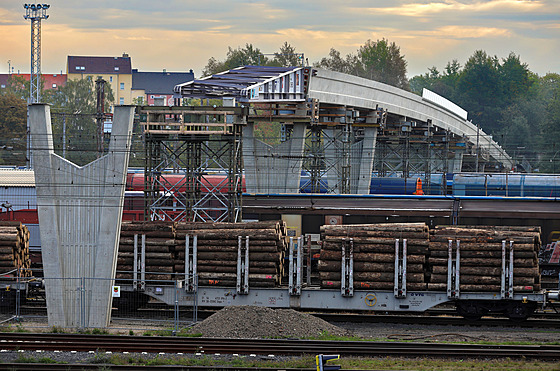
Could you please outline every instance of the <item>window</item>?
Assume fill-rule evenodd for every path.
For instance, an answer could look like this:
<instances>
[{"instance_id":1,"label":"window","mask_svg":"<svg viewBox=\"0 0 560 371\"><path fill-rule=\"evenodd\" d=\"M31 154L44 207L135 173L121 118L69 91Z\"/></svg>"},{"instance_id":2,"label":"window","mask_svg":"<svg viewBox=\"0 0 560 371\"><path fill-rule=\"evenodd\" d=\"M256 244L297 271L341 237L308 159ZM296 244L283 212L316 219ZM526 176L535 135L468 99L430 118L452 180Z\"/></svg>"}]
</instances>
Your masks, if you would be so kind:
<instances>
[{"instance_id":1,"label":"window","mask_svg":"<svg viewBox=\"0 0 560 371\"><path fill-rule=\"evenodd\" d=\"M120 90L124 90L125 88L125 83L120 83Z\"/></svg>"},{"instance_id":2,"label":"window","mask_svg":"<svg viewBox=\"0 0 560 371\"><path fill-rule=\"evenodd\" d=\"M119 67L114 67L115 72L116 71L119 71Z\"/></svg>"},{"instance_id":3,"label":"window","mask_svg":"<svg viewBox=\"0 0 560 371\"><path fill-rule=\"evenodd\" d=\"M85 70L85 66L76 66L76 70Z\"/></svg>"},{"instance_id":4,"label":"window","mask_svg":"<svg viewBox=\"0 0 560 371\"><path fill-rule=\"evenodd\" d=\"M55 83L53 83L52 86L53 89L56 89L57 88L57 84Z\"/></svg>"},{"instance_id":5,"label":"window","mask_svg":"<svg viewBox=\"0 0 560 371\"><path fill-rule=\"evenodd\" d=\"M120 105L124 105L124 97L120 97L122 98L119 98L119 103Z\"/></svg>"},{"instance_id":6,"label":"window","mask_svg":"<svg viewBox=\"0 0 560 371\"><path fill-rule=\"evenodd\" d=\"M110 76L110 82L113 82L113 78L114 77Z\"/></svg>"},{"instance_id":7,"label":"window","mask_svg":"<svg viewBox=\"0 0 560 371\"><path fill-rule=\"evenodd\" d=\"M3 84L2 83L1 88L5 88L7 86Z\"/></svg>"}]
</instances>

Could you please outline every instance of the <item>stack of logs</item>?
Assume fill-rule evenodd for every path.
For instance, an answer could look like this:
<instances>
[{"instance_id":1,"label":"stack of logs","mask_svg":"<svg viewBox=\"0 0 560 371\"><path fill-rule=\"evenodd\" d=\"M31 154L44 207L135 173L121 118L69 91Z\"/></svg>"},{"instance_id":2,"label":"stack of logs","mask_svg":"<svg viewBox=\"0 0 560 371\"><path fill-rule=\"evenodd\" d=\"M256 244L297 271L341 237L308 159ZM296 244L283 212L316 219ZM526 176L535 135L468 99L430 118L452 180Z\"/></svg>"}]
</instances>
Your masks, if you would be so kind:
<instances>
[{"instance_id":1,"label":"stack of logs","mask_svg":"<svg viewBox=\"0 0 560 371\"><path fill-rule=\"evenodd\" d=\"M145 240L145 264L146 280L171 280L174 272L174 257L175 241L174 237L175 229L175 223L171 222L164 222L151 221L147 222L123 222L121 226L121 231L117 264L117 279L133 279L134 255L134 235L138 235L137 249L140 255L142 243L142 235L146 235ZM140 265L137 270L140 271Z\"/></svg>"},{"instance_id":2,"label":"stack of logs","mask_svg":"<svg viewBox=\"0 0 560 371\"><path fill-rule=\"evenodd\" d=\"M185 273L186 236L189 235L189 242L192 250L193 236L197 235L197 262L198 284L202 286L214 285L225 286L235 286L237 274L238 246L239 246L238 236L242 236L242 245L246 247L246 238L249 238L249 287L273 287L281 283L281 279L283 272L283 260L287 247L285 238L287 233L285 223L278 221L262 222L230 223L177 223L175 236L176 240L176 256L175 273Z\"/></svg>"},{"instance_id":3,"label":"stack of logs","mask_svg":"<svg viewBox=\"0 0 560 371\"><path fill-rule=\"evenodd\" d=\"M19 222L0 222L0 274L3 276L7 275L14 277L28 277L32 276L31 267L31 262L29 252L29 240L30 234L28 228Z\"/></svg>"},{"instance_id":4,"label":"stack of logs","mask_svg":"<svg viewBox=\"0 0 560 371\"><path fill-rule=\"evenodd\" d=\"M395 239L399 239L402 247L402 240L407 238L407 288L411 290L426 290L425 273L425 264L429 243L428 227L423 223L388 223L386 224L339 225L325 225L321 227L322 243L319 265L319 271L322 288L341 288L341 263L342 255L341 246L352 238L353 244L353 272L354 288L359 289L392 290L394 286L395 270Z\"/></svg>"},{"instance_id":5,"label":"stack of logs","mask_svg":"<svg viewBox=\"0 0 560 371\"><path fill-rule=\"evenodd\" d=\"M430 274L428 290L445 290L447 286L448 258L449 239L452 241L454 251L458 239L460 243L460 291L488 292L500 292L501 286L502 264L502 240L509 247L510 241L514 241L513 246L514 256L513 275L514 292L524 292L537 291L541 289L537 254L540 247L540 227L510 227L488 226L438 226L430 232L430 256L428 260L428 267Z\"/></svg>"}]
</instances>

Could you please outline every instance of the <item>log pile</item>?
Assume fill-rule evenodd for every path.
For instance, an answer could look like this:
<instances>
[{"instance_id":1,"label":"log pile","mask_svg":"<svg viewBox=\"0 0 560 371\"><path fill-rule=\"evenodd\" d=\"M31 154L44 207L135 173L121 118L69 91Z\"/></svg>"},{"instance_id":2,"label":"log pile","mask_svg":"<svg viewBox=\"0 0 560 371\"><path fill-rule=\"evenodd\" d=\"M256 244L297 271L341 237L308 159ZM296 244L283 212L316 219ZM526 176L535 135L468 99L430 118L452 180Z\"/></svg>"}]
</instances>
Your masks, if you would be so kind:
<instances>
[{"instance_id":1,"label":"log pile","mask_svg":"<svg viewBox=\"0 0 560 371\"><path fill-rule=\"evenodd\" d=\"M32 276L31 263L29 251L29 242L30 234L28 228L19 222L0 222L0 274L5 275L5 273L12 277L26 277Z\"/></svg>"},{"instance_id":2,"label":"log pile","mask_svg":"<svg viewBox=\"0 0 560 371\"><path fill-rule=\"evenodd\" d=\"M402 247L402 239L407 239L407 289L412 290L426 290L425 271L425 264L429 243L428 227L423 223L388 223L384 224L344 225L325 225L321 227L322 245L319 264L319 272L322 288L341 288L342 245L352 238L353 245L354 288L359 289L390 290L394 289L395 255L395 239L399 239Z\"/></svg>"},{"instance_id":3,"label":"log pile","mask_svg":"<svg viewBox=\"0 0 560 371\"><path fill-rule=\"evenodd\" d=\"M185 273L185 247L186 235L190 236L190 245L192 246L193 236L197 235L197 261L198 283L201 286L217 285L222 286L235 286L237 274L238 244L238 236L242 236L242 243L245 247L245 238L249 237L249 287L273 287L280 284L283 271L283 261L287 246L286 241L287 230L285 224L279 221L267 221L263 222L231 223L177 223L175 236L176 240L175 273Z\"/></svg>"},{"instance_id":4,"label":"log pile","mask_svg":"<svg viewBox=\"0 0 560 371\"><path fill-rule=\"evenodd\" d=\"M175 241L174 237L175 229L175 223L171 222L164 222L151 221L147 222L122 222L117 263L117 279L133 279L134 255L134 235L138 235L138 242L137 246L138 252L140 255L142 243L142 235L146 235L145 244L145 264L146 280L171 280L175 262L173 258L174 257Z\"/></svg>"},{"instance_id":5,"label":"log pile","mask_svg":"<svg viewBox=\"0 0 560 371\"><path fill-rule=\"evenodd\" d=\"M449 239L453 241L453 250L456 245L456 240L460 240L460 291L491 292L500 292L501 287L502 261L502 241L506 241L507 247L513 241L514 261L513 278L514 292L526 292L537 291L541 289L537 254L540 247L540 227L511 227L489 226L438 226L430 232L430 255L428 259L429 280L428 289L441 291L447 288L448 254Z\"/></svg>"}]
</instances>

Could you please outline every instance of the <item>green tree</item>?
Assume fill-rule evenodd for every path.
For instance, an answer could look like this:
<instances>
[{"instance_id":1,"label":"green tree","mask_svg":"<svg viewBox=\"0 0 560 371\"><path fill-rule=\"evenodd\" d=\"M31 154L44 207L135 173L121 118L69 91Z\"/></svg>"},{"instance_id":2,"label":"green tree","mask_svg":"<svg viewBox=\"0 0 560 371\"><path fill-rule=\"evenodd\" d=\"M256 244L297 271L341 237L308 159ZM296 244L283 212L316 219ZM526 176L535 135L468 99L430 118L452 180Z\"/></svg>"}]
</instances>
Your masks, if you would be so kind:
<instances>
[{"instance_id":1,"label":"green tree","mask_svg":"<svg viewBox=\"0 0 560 371\"><path fill-rule=\"evenodd\" d=\"M374 80L398 87L402 89L409 90L409 84L406 77L407 67L407 63L404 58L400 53L400 49L394 42L389 43L386 39L374 41L368 40L364 45L359 48L356 54L350 53L343 58L338 50L331 48L329 56L322 59L313 65L317 67L354 75Z\"/></svg>"},{"instance_id":2,"label":"green tree","mask_svg":"<svg viewBox=\"0 0 560 371\"><path fill-rule=\"evenodd\" d=\"M393 42L390 43L385 39L374 41L368 40L358 51L358 70L360 76L388 84L402 89L409 90L408 80L406 76L407 70L407 63L400 52L400 48Z\"/></svg>"},{"instance_id":3,"label":"green tree","mask_svg":"<svg viewBox=\"0 0 560 371\"><path fill-rule=\"evenodd\" d=\"M269 61L259 49L254 47L252 44L248 44L243 48L239 47L234 49L229 46L225 61L217 61L214 57L210 58L202 73L203 76L208 76L245 65L266 65Z\"/></svg>"},{"instance_id":4,"label":"green tree","mask_svg":"<svg viewBox=\"0 0 560 371\"><path fill-rule=\"evenodd\" d=\"M67 159L80 165L85 164L97 158L97 124L95 120L97 106L94 80L89 78L74 80L68 80L65 86L60 87L50 95L50 101L54 118L53 132L55 151L60 154L65 150ZM114 100L111 85L106 82L105 89L106 100L105 109L109 113L111 104Z\"/></svg>"},{"instance_id":5,"label":"green tree","mask_svg":"<svg viewBox=\"0 0 560 371\"><path fill-rule=\"evenodd\" d=\"M295 47L291 46L288 42L284 42L284 44L280 47L280 51L274 54L274 58L272 64L284 67L298 66L302 66L304 62L302 59L303 54L297 52Z\"/></svg>"},{"instance_id":6,"label":"green tree","mask_svg":"<svg viewBox=\"0 0 560 371\"><path fill-rule=\"evenodd\" d=\"M8 165L26 166L27 132L27 105L24 99L17 95L11 92L3 92L0 96L0 163Z\"/></svg>"}]
</instances>

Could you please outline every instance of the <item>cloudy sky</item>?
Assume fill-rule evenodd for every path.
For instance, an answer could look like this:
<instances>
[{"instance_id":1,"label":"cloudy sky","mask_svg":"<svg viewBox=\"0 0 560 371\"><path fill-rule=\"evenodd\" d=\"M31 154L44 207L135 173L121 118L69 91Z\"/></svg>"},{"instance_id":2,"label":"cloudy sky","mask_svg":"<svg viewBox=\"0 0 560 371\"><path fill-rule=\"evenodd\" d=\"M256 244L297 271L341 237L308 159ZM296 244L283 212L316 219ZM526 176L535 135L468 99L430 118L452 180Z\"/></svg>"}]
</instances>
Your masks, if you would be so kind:
<instances>
[{"instance_id":1,"label":"cloudy sky","mask_svg":"<svg viewBox=\"0 0 560 371\"><path fill-rule=\"evenodd\" d=\"M375 40L385 38L397 44L408 63L408 77L424 73L432 66L442 69L449 60L457 59L462 65L477 49L483 49L489 54L504 58L511 52L518 54L531 70L541 75L551 72L560 73L560 0L309 0L305 1L287 0L254 1L248 0L169 0L165 2L140 0L51 0L48 19L42 22L42 73L57 73L66 70L66 55L119 56L125 51L132 59L133 67L143 71L185 71L192 68L198 77L210 57L224 60L228 46L236 48L250 42L264 53L275 53L286 40L313 63L328 54L331 47L344 54L353 53L369 39ZM8 62L23 73L30 70L30 22L23 19L23 1L0 0L0 73L8 73Z\"/></svg>"}]
</instances>

